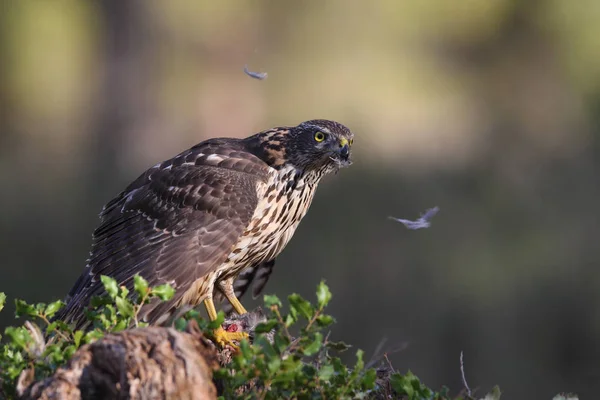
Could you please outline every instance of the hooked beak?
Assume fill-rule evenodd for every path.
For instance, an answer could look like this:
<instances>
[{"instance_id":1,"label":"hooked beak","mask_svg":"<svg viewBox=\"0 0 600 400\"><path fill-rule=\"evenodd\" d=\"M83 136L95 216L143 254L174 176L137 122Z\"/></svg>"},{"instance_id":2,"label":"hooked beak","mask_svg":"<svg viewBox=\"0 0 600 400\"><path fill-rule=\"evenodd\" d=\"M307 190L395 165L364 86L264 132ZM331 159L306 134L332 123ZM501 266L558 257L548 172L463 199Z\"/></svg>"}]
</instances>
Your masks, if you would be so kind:
<instances>
[{"instance_id":1,"label":"hooked beak","mask_svg":"<svg viewBox=\"0 0 600 400\"><path fill-rule=\"evenodd\" d=\"M341 138L339 144L339 150L340 157L342 160L347 161L349 157L350 153L350 145L348 139L344 138Z\"/></svg>"},{"instance_id":2,"label":"hooked beak","mask_svg":"<svg viewBox=\"0 0 600 400\"><path fill-rule=\"evenodd\" d=\"M350 159L349 161L350 155L350 144L348 140L349 139L343 138L341 139L340 139L339 143L336 149L335 148L335 153L337 153L341 166L349 166L351 163Z\"/></svg>"}]
</instances>

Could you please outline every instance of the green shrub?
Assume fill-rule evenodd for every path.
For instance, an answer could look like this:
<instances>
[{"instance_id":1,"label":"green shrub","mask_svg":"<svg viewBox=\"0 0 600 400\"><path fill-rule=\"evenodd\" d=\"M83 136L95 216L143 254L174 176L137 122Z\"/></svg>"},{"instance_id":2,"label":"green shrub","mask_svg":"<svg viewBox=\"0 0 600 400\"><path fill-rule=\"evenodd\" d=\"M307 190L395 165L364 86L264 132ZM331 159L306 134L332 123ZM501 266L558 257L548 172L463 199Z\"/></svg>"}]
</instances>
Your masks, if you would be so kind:
<instances>
[{"instance_id":1,"label":"green shrub","mask_svg":"<svg viewBox=\"0 0 600 400\"><path fill-rule=\"evenodd\" d=\"M356 351L354 364L350 366L344 364L337 354L350 348L346 343L330 341L327 331L336 320L324 311L332 296L325 283L321 281L316 290L316 305L295 294L288 296L287 314L283 310L283 303L275 296L265 296L266 320L255 328L253 344L245 340L241 342L239 352L234 355L230 364L214 373L224 398L269 399L291 398L306 399L322 398L353 399L395 398L412 400L423 399L451 399L448 389L434 391L426 386L410 371L405 374L392 373L391 368L366 368L363 350ZM134 295L108 277L101 277L107 295L94 298L86 315L92 327L88 331L74 330L64 322L51 320L53 316L64 304L61 300L48 304L30 304L16 299L16 316L29 319L22 326L6 328L0 352L0 396L11 399L15 396L16 380L25 368L34 369L36 380L49 376L60 366L64 364L81 345L91 342L110 332L118 332L131 326L140 328L147 325L137 319L141 306L156 298L167 300L173 296L174 290L167 285L150 288L143 278L135 276ZM202 329L210 336L210 331L221 324L224 317L221 312L217 321L211 323L199 317L197 312L189 312L184 318L176 321L175 326L182 330L190 318L197 319ZM486 400L499 399L498 391L485 396ZM0 292L0 311L6 300L5 295ZM294 338L291 331L298 332Z\"/></svg>"}]
</instances>

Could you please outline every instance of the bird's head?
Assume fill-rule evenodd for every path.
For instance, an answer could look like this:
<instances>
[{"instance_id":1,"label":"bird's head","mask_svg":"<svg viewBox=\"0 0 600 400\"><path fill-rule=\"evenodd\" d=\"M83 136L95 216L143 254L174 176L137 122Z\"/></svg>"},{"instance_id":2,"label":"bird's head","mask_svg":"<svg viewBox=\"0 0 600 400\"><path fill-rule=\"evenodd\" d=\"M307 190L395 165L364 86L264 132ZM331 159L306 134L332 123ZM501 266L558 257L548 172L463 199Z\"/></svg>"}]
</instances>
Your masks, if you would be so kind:
<instances>
[{"instance_id":1,"label":"bird's head","mask_svg":"<svg viewBox=\"0 0 600 400\"><path fill-rule=\"evenodd\" d=\"M353 143L353 133L345 126L337 122L329 120L310 120L293 127L285 127L277 128L260 133L256 136L259 140L262 158L273 167L280 167L286 165L291 165L302 170L319 170L325 172L331 172L350 165L351 148Z\"/></svg>"}]
</instances>

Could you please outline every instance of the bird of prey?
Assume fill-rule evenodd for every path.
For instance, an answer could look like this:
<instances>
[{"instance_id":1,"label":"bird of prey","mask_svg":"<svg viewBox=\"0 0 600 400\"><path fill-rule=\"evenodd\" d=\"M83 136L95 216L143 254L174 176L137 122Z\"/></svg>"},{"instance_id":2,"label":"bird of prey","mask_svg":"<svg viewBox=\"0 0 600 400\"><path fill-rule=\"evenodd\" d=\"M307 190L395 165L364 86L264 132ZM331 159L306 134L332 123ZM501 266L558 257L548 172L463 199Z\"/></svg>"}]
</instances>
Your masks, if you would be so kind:
<instances>
[{"instance_id":1,"label":"bird of prey","mask_svg":"<svg viewBox=\"0 0 600 400\"><path fill-rule=\"evenodd\" d=\"M93 296L103 294L104 289L99 276L110 276L133 292L133 278L138 273L152 286L169 283L177 290L174 298L167 302L154 301L142 307L140 317L151 324L161 325L202 302L211 320L218 318L213 298L225 297L238 314L247 313L235 294L242 295L255 279L254 296L261 291L273 268L275 259L285 247L308 210L319 182L324 175L351 164L350 157L353 135L345 125L329 120L310 120L293 127L280 127L266 130L244 139L220 138L206 140L170 159L151 167L115 198L106 204L100 214L100 223L93 235L92 249L85 269L72 288L58 318L79 328L87 326L84 311ZM214 337L223 345L241 337L219 328ZM234 287L235 278L241 273L243 279Z\"/></svg>"}]
</instances>

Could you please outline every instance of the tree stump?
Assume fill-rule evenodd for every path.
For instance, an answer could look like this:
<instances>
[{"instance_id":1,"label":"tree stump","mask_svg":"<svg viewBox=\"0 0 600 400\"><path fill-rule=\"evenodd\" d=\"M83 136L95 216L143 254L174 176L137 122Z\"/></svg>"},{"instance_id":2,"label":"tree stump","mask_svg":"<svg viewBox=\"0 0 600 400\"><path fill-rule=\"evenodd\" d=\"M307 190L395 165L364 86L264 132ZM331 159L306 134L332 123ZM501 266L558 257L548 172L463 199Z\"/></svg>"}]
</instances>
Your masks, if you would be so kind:
<instances>
[{"instance_id":1,"label":"tree stump","mask_svg":"<svg viewBox=\"0 0 600 400\"><path fill-rule=\"evenodd\" d=\"M194 320L188 324L187 332L180 332L172 328L152 327L128 330L114 334L110 334L94 343L82 346L65 366L59 368L53 376L32 384L33 371L24 371L19 380L18 391L21 399L63 399L67 400L84 399L215 399L217 394L212 378L213 370L218 368L217 352L213 344L204 337Z\"/></svg>"}]
</instances>

